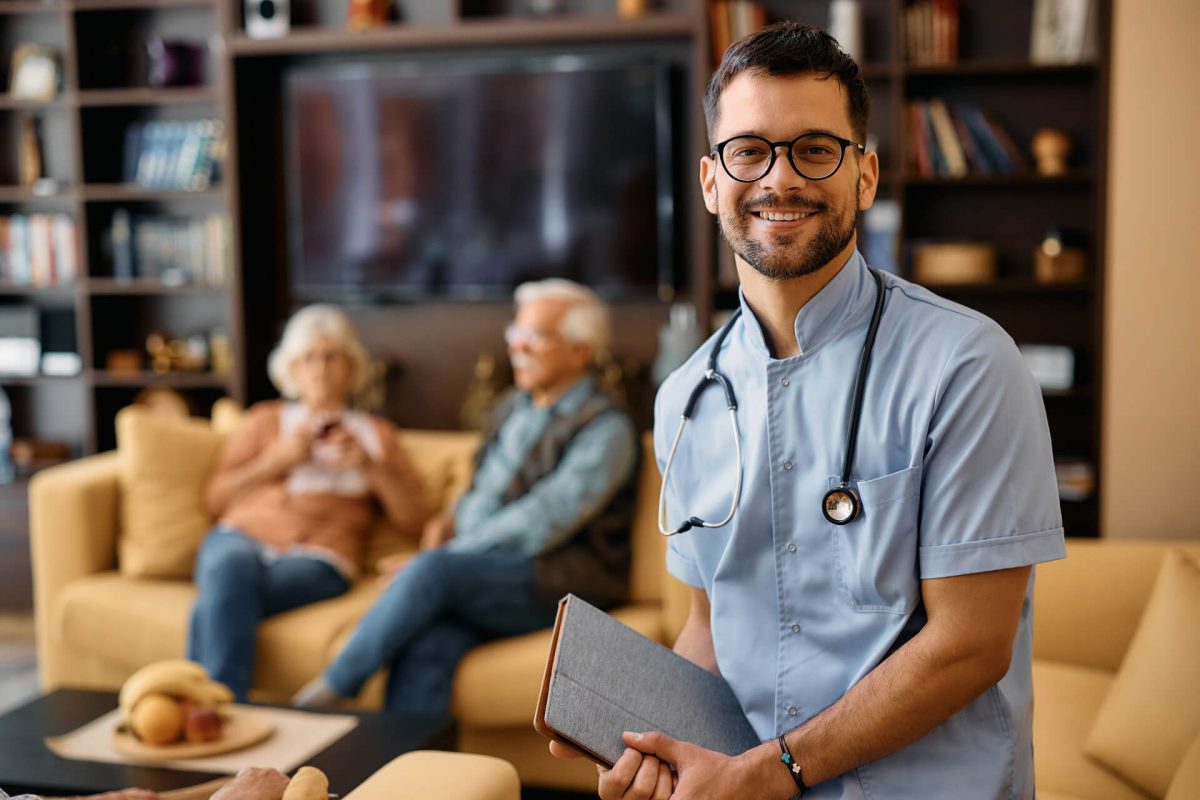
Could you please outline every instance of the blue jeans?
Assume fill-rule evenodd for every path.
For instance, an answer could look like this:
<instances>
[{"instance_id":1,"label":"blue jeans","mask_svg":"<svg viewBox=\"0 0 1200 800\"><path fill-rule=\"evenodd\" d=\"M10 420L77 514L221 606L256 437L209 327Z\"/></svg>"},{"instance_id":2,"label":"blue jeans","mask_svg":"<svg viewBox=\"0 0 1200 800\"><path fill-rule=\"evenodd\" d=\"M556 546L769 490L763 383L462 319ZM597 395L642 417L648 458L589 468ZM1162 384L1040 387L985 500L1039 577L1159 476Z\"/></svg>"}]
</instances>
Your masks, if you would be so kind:
<instances>
[{"instance_id":1,"label":"blue jeans","mask_svg":"<svg viewBox=\"0 0 1200 800\"><path fill-rule=\"evenodd\" d=\"M502 553L459 553L438 549L420 553L398 573L356 629L348 643L323 675L332 689L346 698L356 695L370 675L380 668L391 667L385 706L391 711L444 713L449 705L453 675L460 658L472 647L489 639L526 633L553 625L557 608L534 600L534 564L528 557Z\"/></svg>"},{"instance_id":2,"label":"blue jeans","mask_svg":"<svg viewBox=\"0 0 1200 800\"><path fill-rule=\"evenodd\" d=\"M203 665L213 678L229 686L240 701L244 701L251 684L258 624L261 620L282 612L342 594L349 588L346 579L328 562L306 555L290 554L265 559L262 545L241 532L226 526L216 526L206 537L199 551L195 573L198 597L191 614L186 657Z\"/></svg>"}]
</instances>

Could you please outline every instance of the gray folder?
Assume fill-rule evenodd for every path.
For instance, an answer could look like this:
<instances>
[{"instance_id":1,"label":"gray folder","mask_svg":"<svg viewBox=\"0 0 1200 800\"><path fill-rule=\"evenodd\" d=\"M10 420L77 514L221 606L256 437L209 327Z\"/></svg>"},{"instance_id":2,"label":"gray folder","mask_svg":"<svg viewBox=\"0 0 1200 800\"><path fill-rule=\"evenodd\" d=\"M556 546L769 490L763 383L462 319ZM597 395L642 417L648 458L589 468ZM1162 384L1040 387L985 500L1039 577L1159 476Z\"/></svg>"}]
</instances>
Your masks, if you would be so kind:
<instances>
[{"instance_id":1,"label":"gray folder","mask_svg":"<svg viewBox=\"0 0 1200 800\"><path fill-rule=\"evenodd\" d=\"M620 738L623 731L660 731L674 738L730 755L738 754L760 743L728 684L722 678L703 669L571 594L560 602L553 639L533 725L543 735L576 747L597 763L611 767L627 747Z\"/></svg>"}]
</instances>

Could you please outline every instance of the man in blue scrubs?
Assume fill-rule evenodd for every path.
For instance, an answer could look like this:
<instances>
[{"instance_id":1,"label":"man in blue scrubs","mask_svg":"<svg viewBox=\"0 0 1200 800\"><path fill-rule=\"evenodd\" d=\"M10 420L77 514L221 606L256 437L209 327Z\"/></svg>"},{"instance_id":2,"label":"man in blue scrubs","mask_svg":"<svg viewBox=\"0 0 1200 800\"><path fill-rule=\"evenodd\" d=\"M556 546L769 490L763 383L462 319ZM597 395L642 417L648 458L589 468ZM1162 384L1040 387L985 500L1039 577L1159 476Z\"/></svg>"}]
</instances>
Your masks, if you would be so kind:
<instances>
[{"instance_id":1,"label":"man in blue scrubs","mask_svg":"<svg viewBox=\"0 0 1200 800\"><path fill-rule=\"evenodd\" d=\"M825 32L785 22L741 41L727 52L707 91L706 110L712 151L699 165L704 199L737 257L743 311L722 346L717 366L733 384L745 461L743 497L731 523L718 529L695 528L669 539L668 569L692 588L692 609L675 651L726 678L764 744L732 758L652 732L626 734L627 753L599 779L602 798L876 798L1032 798L1031 688L1032 565L1065 556L1050 442L1041 396L1010 337L990 319L892 275L884 278L885 304L867 380L850 483L862 500L861 514L847 525L833 525L821 513L823 495L840 482L856 370L876 298L876 284L855 245L856 215L871 206L878 186L878 155L864 150L869 102L859 68ZM673 529L692 516L719 522L729 510L737 469L724 394L710 386L683 432L666 488L668 526ZM664 383L657 401L655 441L660 470L664 467L685 402L705 371L712 339Z\"/></svg>"}]
</instances>

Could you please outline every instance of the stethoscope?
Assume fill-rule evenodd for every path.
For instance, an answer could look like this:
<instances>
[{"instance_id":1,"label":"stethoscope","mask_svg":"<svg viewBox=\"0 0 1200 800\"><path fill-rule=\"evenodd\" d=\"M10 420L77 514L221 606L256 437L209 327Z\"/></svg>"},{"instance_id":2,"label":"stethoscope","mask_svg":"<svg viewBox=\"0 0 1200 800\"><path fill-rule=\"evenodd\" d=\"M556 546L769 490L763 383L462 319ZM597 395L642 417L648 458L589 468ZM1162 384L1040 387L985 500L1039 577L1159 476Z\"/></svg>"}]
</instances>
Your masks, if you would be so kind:
<instances>
[{"instance_id":1,"label":"stethoscope","mask_svg":"<svg viewBox=\"0 0 1200 800\"><path fill-rule=\"evenodd\" d=\"M688 397L664 470L659 499L658 522L660 533L667 536L683 533L693 528L719 528L728 524L736 513L742 492L743 472L743 457L736 415L737 403L732 382L717 369L717 359L724 341L742 313L740 307L733 312L713 343L705 372ZM699 397L708 386L714 383L720 385L725 393L737 458L737 478L729 511L720 522L709 522L693 516L673 530L666 526L666 490L672 466L684 427L691 417ZM831 524L844 525L853 521L861 514L861 499L849 483L871 355L885 304L885 294L882 275L871 267L870 272L876 283L876 297L872 315L859 361L853 393L847 442L839 485L825 493L822 502L822 513Z\"/></svg>"}]
</instances>

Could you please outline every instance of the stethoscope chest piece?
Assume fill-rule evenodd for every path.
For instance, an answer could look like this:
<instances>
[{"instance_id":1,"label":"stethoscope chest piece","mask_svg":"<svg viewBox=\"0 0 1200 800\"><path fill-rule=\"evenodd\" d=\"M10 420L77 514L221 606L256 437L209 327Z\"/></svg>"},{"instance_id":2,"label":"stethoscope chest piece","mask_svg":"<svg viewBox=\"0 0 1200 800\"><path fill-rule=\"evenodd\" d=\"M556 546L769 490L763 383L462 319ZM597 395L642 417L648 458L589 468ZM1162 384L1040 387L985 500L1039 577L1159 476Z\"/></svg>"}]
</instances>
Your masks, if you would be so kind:
<instances>
[{"instance_id":1,"label":"stethoscope chest piece","mask_svg":"<svg viewBox=\"0 0 1200 800\"><path fill-rule=\"evenodd\" d=\"M837 525L844 525L850 523L858 517L861 509L861 504L857 495L853 490L845 486L840 486L827 492L824 496L822 504L822 511L825 518L831 523Z\"/></svg>"}]
</instances>

